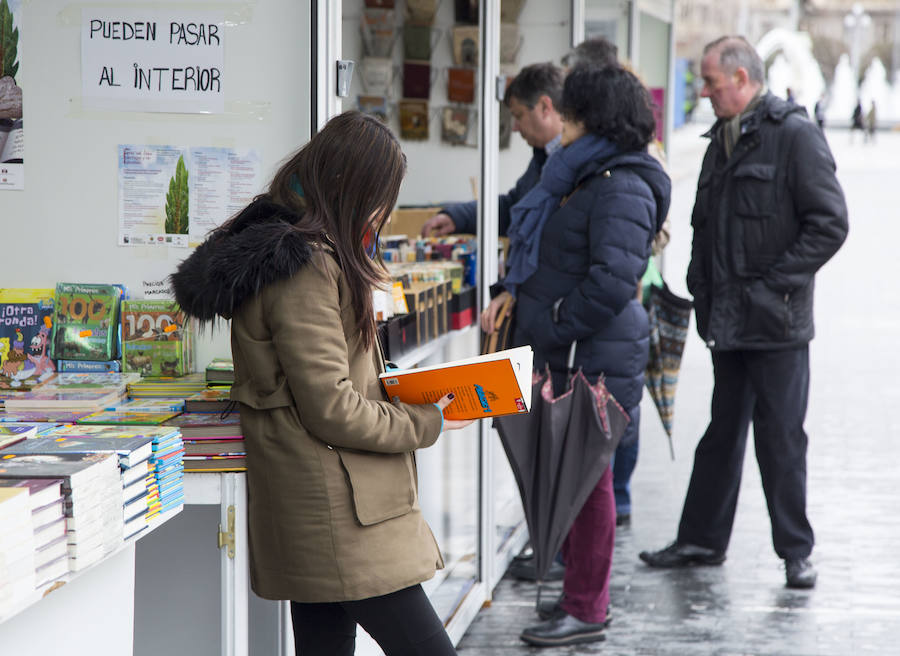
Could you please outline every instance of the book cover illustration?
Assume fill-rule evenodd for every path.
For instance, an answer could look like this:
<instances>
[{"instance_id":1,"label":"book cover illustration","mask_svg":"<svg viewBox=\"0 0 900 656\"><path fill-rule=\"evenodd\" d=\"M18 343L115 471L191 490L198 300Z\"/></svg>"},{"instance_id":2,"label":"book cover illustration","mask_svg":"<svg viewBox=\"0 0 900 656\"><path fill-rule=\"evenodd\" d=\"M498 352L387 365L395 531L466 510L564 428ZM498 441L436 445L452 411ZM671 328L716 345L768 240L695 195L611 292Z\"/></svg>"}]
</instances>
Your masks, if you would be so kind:
<instances>
[{"instance_id":1,"label":"book cover illustration","mask_svg":"<svg viewBox=\"0 0 900 656\"><path fill-rule=\"evenodd\" d=\"M27 455L51 455L62 453L88 454L93 453L114 453L118 455L120 466L127 468L151 457L152 451L152 438L144 436L114 436L110 437L92 436L43 436L23 441L4 450L2 454Z\"/></svg>"},{"instance_id":2,"label":"book cover illustration","mask_svg":"<svg viewBox=\"0 0 900 656\"><path fill-rule=\"evenodd\" d=\"M83 417L77 422L80 424L113 424L136 425L159 425L167 420L176 416L177 412L170 412L166 413L160 412L120 411L115 411L103 410Z\"/></svg>"},{"instance_id":3,"label":"book cover illustration","mask_svg":"<svg viewBox=\"0 0 900 656\"><path fill-rule=\"evenodd\" d=\"M55 359L105 361L117 359L117 351L119 308L123 288L115 285L101 284L58 283L56 289L51 356Z\"/></svg>"},{"instance_id":4,"label":"book cover illustration","mask_svg":"<svg viewBox=\"0 0 900 656\"><path fill-rule=\"evenodd\" d=\"M152 299L124 301L122 308L123 366L124 371L137 372L146 377L169 376L183 376L193 370L192 326L182 310L174 300Z\"/></svg>"},{"instance_id":5,"label":"book cover illustration","mask_svg":"<svg viewBox=\"0 0 900 656\"><path fill-rule=\"evenodd\" d=\"M531 403L531 385L533 353L529 345L438 365L406 370L391 370L379 376L388 398L411 404L433 403L452 391L456 397L444 411L445 419L464 420L529 412Z\"/></svg>"},{"instance_id":6,"label":"book cover illustration","mask_svg":"<svg viewBox=\"0 0 900 656\"><path fill-rule=\"evenodd\" d=\"M111 458L116 458L112 454L104 453L85 454L63 453L51 455L26 455L20 456L4 453L0 458L0 478L65 478L64 488L69 491L72 486L84 480L93 479L97 476L102 477L108 466L103 464ZM117 458L109 462L118 469Z\"/></svg>"},{"instance_id":7,"label":"book cover illustration","mask_svg":"<svg viewBox=\"0 0 900 656\"><path fill-rule=\"evenodd\" d=\"M224 387L208 388L185 398L185 410L189 412L218 412L227 410L231 402L230 397L230 386Z\"/></svg>"},{"instance_id":8,"label":"book cover illustration","mask_svg":"<svg viewBox=\"0 0 900 656\"><path fill-rule=\"evenodd\" d=\"M0 288L0 389L14 389L27 390L44 381L56 372L49 352L53 310L53 289Z\"/></svg>"}]
</instances>

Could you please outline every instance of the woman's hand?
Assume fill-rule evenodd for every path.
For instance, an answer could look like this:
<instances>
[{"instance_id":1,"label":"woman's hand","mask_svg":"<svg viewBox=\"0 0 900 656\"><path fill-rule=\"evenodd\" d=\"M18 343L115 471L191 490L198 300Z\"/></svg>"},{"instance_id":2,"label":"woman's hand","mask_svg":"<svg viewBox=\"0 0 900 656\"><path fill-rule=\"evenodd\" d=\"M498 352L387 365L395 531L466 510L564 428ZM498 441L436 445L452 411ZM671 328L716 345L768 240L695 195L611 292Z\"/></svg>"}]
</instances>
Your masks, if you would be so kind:
<instances>
[{"instance_id":1,"label":"woman's hand","mask_svg":"<svg viewBox=\"0 0 900 656\"><path fill-rule=\"evenodd\" d=\"M464 420L452 420L444 419L443 427L443 431L454 430L460 429L469 426L475 421L474 419ZM446 407L450 405L453 401L454 397L453 393L449 393L436 402L442 413Z\"/></svg>"},{"instance_id":2,"label":"woman's hand","mask_svg":"<svg viewBox=\"0 0 900 656\"><path fill-rule=\"evenodd\" d=\"M496 328L496 321L500 308L511 298L511 294L506 290L494 298L484 310L481 315L481 326L483 331L488 334L493 333Z\"/></svg>"}]
</instances>

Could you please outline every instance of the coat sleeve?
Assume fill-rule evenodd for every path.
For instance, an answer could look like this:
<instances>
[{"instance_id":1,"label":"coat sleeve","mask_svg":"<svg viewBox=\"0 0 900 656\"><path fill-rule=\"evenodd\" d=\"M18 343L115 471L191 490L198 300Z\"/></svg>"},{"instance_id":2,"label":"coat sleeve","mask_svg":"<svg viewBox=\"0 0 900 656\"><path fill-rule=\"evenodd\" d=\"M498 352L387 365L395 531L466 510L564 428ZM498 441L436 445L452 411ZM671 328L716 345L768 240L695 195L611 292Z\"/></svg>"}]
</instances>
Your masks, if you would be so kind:
<instances>
[{"instance_id":1,"label":"coat sleeve","mask_svg":"<svg viewBox=\"0 0 900 656\"><path fill-rule=\"evenodd\" d=\"M316 258L291 279L266 289L265 307L279 363L286 377L301 423L312 435L330 445L380 453L402 453L429 446L436 441L442 426L442 414L434 404L413 405L368 399L351 384L348 344L343 330L338 266L325 256L325 263Z\"/></svg>"},{"instance_id":2,"label":"coat sleeve","mask_svg":"<svg viewBox=\"0 0 900 656\"><path fill-rule=\"evenodd\" d=\"M796 239L763 278L766 284L773 289L786 292L805 285L811 280L817 270L835 254L846 238L848 231L848 213L843 192L835 174L835 163L822 131L812 122L804 120L799 122L789 156L787 178L799 227Z\"/></svg>"},{"instance_id":3,"label":"coat sleeve","mask_svg":"<svg viewBox=\"0 0 900 656\"><path fill-rule=\"evenodd\" d=\"M652 236L656 222L656 204L651 192L642 182L643 193L639 193L634 184L592 201L587 235L589 243L590 262L587 274L556 306L556 312L536 318L532 325L532 343L539 348L550 348L566 345L594 334L623 310L630 301L636 298L638 282L646 268ZM552 216L545 226L554 224Z\"/></svg>"}]
</instances>

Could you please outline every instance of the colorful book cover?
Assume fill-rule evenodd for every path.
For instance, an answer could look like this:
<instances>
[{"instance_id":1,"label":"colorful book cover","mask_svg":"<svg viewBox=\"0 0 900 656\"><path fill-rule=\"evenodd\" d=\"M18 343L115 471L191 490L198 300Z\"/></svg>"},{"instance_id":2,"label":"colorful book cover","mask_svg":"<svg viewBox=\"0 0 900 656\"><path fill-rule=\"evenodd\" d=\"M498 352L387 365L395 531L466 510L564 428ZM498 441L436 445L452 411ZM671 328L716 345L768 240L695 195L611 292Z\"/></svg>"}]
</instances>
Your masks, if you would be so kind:
<instances>
[{"instance_id":1,"label":"colorful book cover","mask_svg":"<svg viewBox=\"0 0 900 656\"><path fill-rule=\"evenodd\" d=\"M33 478L58 478L64 480L64 490L68 491L85 481L100 479L110 471L109 467L115 467L114 471L118 472L117 457L112 454L104 453L87 454L61 453L54 455L27 455L19 456L11 454L0 455L0 478L16 479Z\"/></svg>"},{"instance_id":2,"label":"colorful book cover","mask_svg":"<svg viewBox=\"0 0 900 656\"><path fill-rule=\"evenodd\" d=\"M56 410L24 410L20 411L12 411L0 412L0 423L12 422L17 423L32 423L63 424L74 423L80 418L85 416L90 413L86 411Z\"/></svg>"},{"instance_id":3,"label":"colorful book cover","mask_svg":"<svg viewBox=\"0 0 900 656\"><path fill-rule=\"evenodd\" d=\"M151 425L151 426L160 425L167 420L174 417L178 414L174 412L163 413L159 412L115 411L104 410L96 412L81 418L78 423L83 424L98 424Z\"/></svg>"},{"instance_id":4,"label":"colorful book cover","mask_svg":"<svg viewBox=\"0 0 900 656\"><path fill-rule=\"evenodd\" d=\"M39 409L52 409L56 408L75 409L86 408L95 410L114 402L118 399L120 393L102 388L94 390L77 390L65 391L57 389L52 389L45 391L38 388L32 391L23 393L15 398L5 400L5 407L7 411L16 412L20 410Z\"/></svg>"},{"instance_id":5,"label":"colorful book cover","mask_svg":"<svg viewBox=\"0 0 900 656\"><path fill-rule=\"evenodd\" d=\"M533 353L530 345L437 365L405 370L391 370L379 376L386 393L390 399L412 404L434 403L451 391L456 397L444 410L445 419L463 420L522 413L530 411Z\"/></svg>"},{"instance_id":6,"label":"colorful book cover","mask_svg":"<svg viewBox=\"0 0 900 656\"><path fill-rule=\"evenodd\" d=\"M109 387L121 388L124 393L125 386L140 379L139 375L129 373L107 372L93 372L73 373L61 372L52 382L57 388L78 389L87 389Z\"/></svg>"},{"instance_id":7,"label":"colorful book cover","mask_svg":"<svg viewBox=\"0 0 900 656\"><path fill-rule=\"evenodd\" d=\"M117 372L121 371L121 364L119 360L97 361L57 360L57 367L60 372L82 373L97 372Z\"/></svg>"},{"instance_id":8,"label":"colorful book cover","mask_svg":"<svg viewBox=\"0 0 900 656\"><path fill-rule=\"evenodd\" d=\"M119 309L123 291L121 286L105 284L71 283L57 283L56 290L53 324L53 334L51 356L55 359L105 361L116 359L119 324Z\"/></svg>"},{"instance_id":9,"label":"colorful book cover","mask_svg":"<svg viewBox=\"0 0 900 656\"><path fill-rule=\"evenodd\" d=\"M182 376L193 371L192 324L174 300L153 299L149 300L130 300L123 303L122 325L123 335L123 369L149 377L162 376Z\"/></svg>"},{"instance_id":10,"label":"colorful book cover","mask_svg":"<svg viewBox=\"0 0 900 656\"><path fill-rule=\"evenodd\" d=\"M152 438L144 436L112 436L108 437L84 436L61 437L57 436L43 436L23 441L4 450L2 454L27 455L70 453L86 454L95 453L116 453L119 458L120 467L129 467L149 458L152 452Z\"/></svg>"},{"instance_id":11,"label":"colorful book cover","mask_svg":"<svg viewBox=\"0 0 900 656\"><path fill-rule=\"evenodd\" d=\"M177 429L166 427L144 426L138 427L103 425L70 425L59 426L46 434L60 437L67 436L95 436L122 437L145 436L153 439L154 443L167 443L171 439L180 443L180 435Z\"/></svg>"},{"instance_id":12,"label":"colorful book cover","mask_svg":"<svg viewBox=\"0 0 900 656\"><path fill-rule=\"evenodd\" d=\"M0 288L0 389L28 389L52 376L55 370L49 351L52 324L54 291L50 289Z\"/></svg>"},{"instance_id":13,"label":"colorful book cover","mask_svg":"<svg viewBox=\"0 0 900 656\"><path fill-rule=\"evenodd\" d=\"M226 410L231 403L230 396L230 386L224 387L208 388L185 398L185 410L189 412L220 412Z\"/></svg>"},{"instance_id":14,"label":"colorful book cover","mask_svg":"<svg viewBox=\"0 0 900 656\"><path fill-rule=\"evenodd\" d=\"M108 410L134 412L167 413L182 413L184 406L184 398L159 398L157 399L134 399L121 402L105 409Z\"/></svg>"}]
</instances>

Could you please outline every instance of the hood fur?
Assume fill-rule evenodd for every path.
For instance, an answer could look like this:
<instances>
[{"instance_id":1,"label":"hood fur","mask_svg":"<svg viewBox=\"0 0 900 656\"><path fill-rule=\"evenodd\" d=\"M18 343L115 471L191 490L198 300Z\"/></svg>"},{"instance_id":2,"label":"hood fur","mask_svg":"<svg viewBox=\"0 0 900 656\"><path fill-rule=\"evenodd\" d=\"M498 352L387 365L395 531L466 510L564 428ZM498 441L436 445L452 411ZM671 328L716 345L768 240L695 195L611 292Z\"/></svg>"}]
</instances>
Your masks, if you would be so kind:
<instances>
[{"instance_id":1,"label":"hood fur","mask_svg":"<svg viewBox=\"0 0 900 656\"><path fill-rule=\"evenodd\" d=\"M261 197L242 210L228 230L217 229L187 258L182 262L170 277L177 302L186 313L203 321L212 321L218 316L228 319L243 302L256 295L269 284L291 277L311 259L311 248L307 240L293 225L300 217L287 208Z\"/></svg>"}]
</instances>

